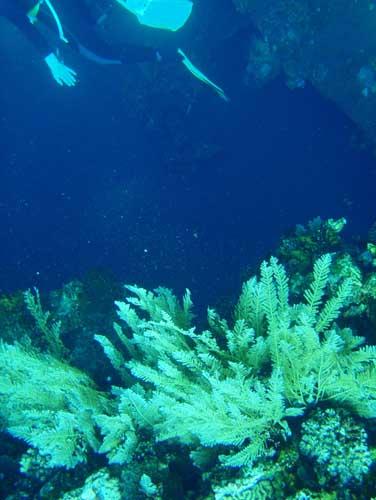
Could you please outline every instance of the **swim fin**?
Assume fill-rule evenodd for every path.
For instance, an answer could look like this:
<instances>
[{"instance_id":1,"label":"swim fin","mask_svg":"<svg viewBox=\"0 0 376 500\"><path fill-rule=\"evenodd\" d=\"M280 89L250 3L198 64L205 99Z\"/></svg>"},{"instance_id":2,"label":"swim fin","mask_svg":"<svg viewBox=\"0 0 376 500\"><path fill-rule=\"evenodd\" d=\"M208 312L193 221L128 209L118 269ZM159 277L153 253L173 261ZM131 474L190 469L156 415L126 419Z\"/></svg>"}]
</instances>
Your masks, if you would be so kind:
<instances>
[{"instance_id":1,"label":"swim fin","mask_svg":"<svg viewBox=\"0 0 376 500\"><path fill-rule=\"evenodd\" d=\"M191 15L193 4L190 0L116 0L120 5L135 15L141 24L154 28L175 31L179 30L187 21Z\"/></svg>"},{"instance_id":2,"label":"swim fin","mask_svg":"<svg viewBox=\"0 0 376 500\"><path fill-rule=\"evenodd\" d=\"M184 65L194 76L205 84L211 87L221 98L227 102L231 101L230 100L222 88L217 85L203 74L189 59L181 49L178 49L178 53L182 56L182 62Z\"/></svg>"}]
</instances>

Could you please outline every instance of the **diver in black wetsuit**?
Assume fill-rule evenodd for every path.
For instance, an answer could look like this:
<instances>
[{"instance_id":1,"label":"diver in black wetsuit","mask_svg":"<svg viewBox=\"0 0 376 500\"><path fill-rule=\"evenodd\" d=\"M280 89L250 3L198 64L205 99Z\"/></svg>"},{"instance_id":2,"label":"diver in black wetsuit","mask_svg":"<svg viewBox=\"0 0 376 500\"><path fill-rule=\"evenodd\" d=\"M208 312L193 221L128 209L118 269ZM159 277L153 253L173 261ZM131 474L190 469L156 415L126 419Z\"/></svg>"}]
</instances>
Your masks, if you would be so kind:
<instances>
[{"instance_id":1,"label":"diver in black wetsuit","mask_svg":"<svg viewBox=\"0 0 376 500\"><path fill-rule=\"evenodd\" d=\"M37 27L42 26L52 32L57 32L54 17L54 11L50 3L46 0L49 12L45 5L42 10L43 0L0 0L0 15L6 18L20 30L35 47L48 66L54 79L61 85L74 86L77 80L76 72L64 64L59 58L59 48L67 43L72 48L88 59L99 64L109 65L114 64L118 65L139 62L148 62L166 60L172 61L179 60L177 53L163 53L159 50L149 47L124 45L119 52L109 46L98 37L95 32L96 21L85 0L64 0L62 9L67 20L63 27L58 22L59 36L53 37L57 39L51 42L51 37L45 36Z\"/></svg>"}]
</instances>

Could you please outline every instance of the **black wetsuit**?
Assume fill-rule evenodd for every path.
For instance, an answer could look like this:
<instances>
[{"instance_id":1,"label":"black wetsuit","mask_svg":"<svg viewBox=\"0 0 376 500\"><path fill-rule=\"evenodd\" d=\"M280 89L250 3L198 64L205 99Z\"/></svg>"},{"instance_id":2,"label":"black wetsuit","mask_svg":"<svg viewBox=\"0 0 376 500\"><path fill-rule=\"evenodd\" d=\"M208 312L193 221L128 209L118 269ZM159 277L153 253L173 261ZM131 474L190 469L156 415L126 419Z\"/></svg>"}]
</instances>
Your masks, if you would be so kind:
<instances>
[{"instance_id":1,"label":"black wetsuit","mask_svg":"<svg viewBox=\"0 0 376 500\"><path fill-rule=\"evenodd\" d=\"M124 45L119 49L115 49L109 46L95 33L95 20L87 6L85 0L63 0L59 7L59 16L63 21L64 32L69 42L69 46L88 59L99 64L123 64L139 62L157 61L157 50L149 47L128 45ZM42 4L37 23L32 24L27 16L27 12L17 0L0 0L0 15L6 18L20 30L34 46L43 58L55 51L60 45L56 36L56 42L50 40L40 32L37 25L47 26L52 32L56 33L56 26L48 12L48 7Z\"/></svg>"},{"instance_id":2,"label":"black wetsuit","mask_svg":"<svg viewBox=\"0 0 376 500\"><path fill-rule=\"evenodd\" d=\"M30 21L22 5L15 0L0 0L0 16L6 18L22 32L25 36L36 48L43 58L50 54L54 49L47 40Z\"/></svg>"}]
</instances>

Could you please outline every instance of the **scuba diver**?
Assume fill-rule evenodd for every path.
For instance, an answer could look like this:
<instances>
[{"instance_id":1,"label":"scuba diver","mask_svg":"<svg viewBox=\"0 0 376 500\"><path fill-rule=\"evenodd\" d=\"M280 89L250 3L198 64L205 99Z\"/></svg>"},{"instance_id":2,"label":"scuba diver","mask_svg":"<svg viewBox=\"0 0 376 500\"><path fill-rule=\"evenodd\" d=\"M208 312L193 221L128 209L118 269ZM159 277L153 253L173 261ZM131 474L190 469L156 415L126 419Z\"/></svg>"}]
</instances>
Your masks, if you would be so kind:
<instances>
[{"instance_id":1,"label":"scuba diver","mask_svg":"<svg viewBox=\"0 0 376 500\"><path fill-rule=\"evenodd\" d=\"M195 77L212 87L223 99L227 100L223 90L212 82L196 68L181 50L156 49L152 47L123 44L120 49L111 47L99 36L96 30L106 17L108 12L115 5L107 0L62 0L62 7L58 15L50 0L0 0L0 16L4 17L17 27L34 46L47 65L55 81L60 85L75 86L77 82L77 74L75 70L65 65L60 55L64 46L68 46L85 58L95 63L105 65L119 65L146 62L182 62ZM189 0L180 0L176 3L156 0L115 0L115 2L136 16L139 22L147 26L175 31L181 27L190 16L193 3Z\"/></svg>"}]
</instances>

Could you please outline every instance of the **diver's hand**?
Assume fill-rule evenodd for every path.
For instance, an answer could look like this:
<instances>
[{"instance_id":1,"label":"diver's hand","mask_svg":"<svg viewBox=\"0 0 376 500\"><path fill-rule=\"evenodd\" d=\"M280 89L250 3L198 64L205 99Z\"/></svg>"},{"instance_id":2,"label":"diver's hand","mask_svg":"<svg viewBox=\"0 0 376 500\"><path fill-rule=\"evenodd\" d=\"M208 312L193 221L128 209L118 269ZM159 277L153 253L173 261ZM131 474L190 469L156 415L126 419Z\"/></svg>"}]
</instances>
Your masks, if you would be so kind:
<instances>
[{"instance_id":1,"label":"diver's hand","mask_svg":"<svg viewBox=\"0 0 376 500\"><path fill-rule=\"evenodd\" d=\"M49 68L55 81L60 85L66 85L71 87L76 85L77 80L76 76L77 76L76 72L72 69L68 67L58 59L54 53L50 53L45 59L45 61Z\"/></svg>"}]
</instances>

